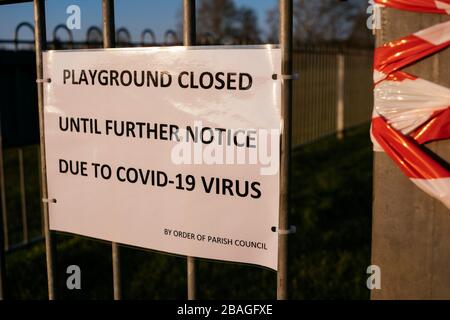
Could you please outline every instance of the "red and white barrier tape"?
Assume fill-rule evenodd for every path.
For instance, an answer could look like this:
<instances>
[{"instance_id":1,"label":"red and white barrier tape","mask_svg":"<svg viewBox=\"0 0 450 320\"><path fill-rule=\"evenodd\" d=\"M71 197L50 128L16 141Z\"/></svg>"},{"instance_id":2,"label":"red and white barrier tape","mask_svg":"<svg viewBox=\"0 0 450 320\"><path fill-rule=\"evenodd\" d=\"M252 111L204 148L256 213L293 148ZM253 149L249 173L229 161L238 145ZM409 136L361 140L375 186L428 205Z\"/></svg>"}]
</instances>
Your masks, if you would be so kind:
<instances>
[{"instance_id":1,"label":"red and white barrier tape","mask_svg":"<svg viewBox=\"0 0 450 320\"><path fill-rule=\"evenodd\" d=\"M450 14L450 0L374 0L378 5L385 6L397 9L411 11L426 13Z\"/></svg>"},{"instance_id":2,"label":"red and white barrier tape","mask_svg":"<svg viewBox=\"0 0 450 320\"><path fill-rule=\"evenodd\" d=\"M374 63L374 106L371 133L375 151L383 151L389 155L411 181L428 194L443 202L450 209L450 171L420 146L427 142L444 139L450 139L450 89L419 78L399 70L445 48L450 46L450 20L423 30L412 35L388 43L376 49ZM431 1L420 1L424 3ZM394 1L398 3L404 1Z\"/></svg>"},{"instance_id":3,"label":"red and white barrier tape","mask_svg":"<svg viewBox=\"0 0 450 320\"><path fill-rule=\"evenodd\" d=\"M375 86L374 93L374 116L381 116L395 129L406 135L410 135L417 143L421 144L432 141L450 138L449 124L445 122L448 116L450 105L450 89L400 71L397 71L386 79Z\"/></svg>"},{"instance_id":4,"label":"red and white barrier tape","mask_svg":"<svg viewBox=\"0 0 450 320\"><path fill-rule=\"evenodd\" d=\"M443 49L450 45L450 20L443 23L438 24L405 37L387 43L375 50L374 71L374 79L375 83L384 80L388 75L409 65L419 60Z\"/></svg>"}]
</instances>

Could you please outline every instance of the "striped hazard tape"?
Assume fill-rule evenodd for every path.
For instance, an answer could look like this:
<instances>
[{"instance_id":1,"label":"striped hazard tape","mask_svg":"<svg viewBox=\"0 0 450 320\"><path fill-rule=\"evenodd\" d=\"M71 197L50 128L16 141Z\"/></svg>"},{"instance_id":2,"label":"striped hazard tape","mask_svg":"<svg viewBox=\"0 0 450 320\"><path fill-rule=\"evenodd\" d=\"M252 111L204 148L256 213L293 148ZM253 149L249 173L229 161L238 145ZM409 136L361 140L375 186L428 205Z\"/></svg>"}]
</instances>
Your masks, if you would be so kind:
<instances>
[{"instance_id":1,"label":"striped hazard tape","mask_svg":"<svg viewBox=\"0 0 450 320\"><path fill-rule=\"evenodd\" d=\"M375 83L384 80L388 75L409 65L421 59L439 51L449 46L450 42L450 20L443 23L438 24L405 37L387 43L376 49L375 53L374 68L374 79Z\"/></svg>"},{"instance_id":2,"label":"striped hazard tape","mask_svg":"<svg viewBox=\"0 0 450 320\"><path fill-rule=\"evenodd\" d=\"M450 209L450 171L447 166L430 154L422 145L428 142L445 139L450 139L450 89L433 83L402 71L401 69L419 60L450 46L450 20L423 30L414 34L388 43L376 49L374 63L374 106L371 131L371 135L375 151L383 151L393 159L407 177L421 189L433 197L441 201ZM431 1L420 1L424 3Z\"/></svg>"},{"instance_id":3,"label":"striped hazard tape","mask_svg":"<svg viewBox=\"0 0 450 320\"><path fill-rule=\"evenodd\" d=\"M385 6L401 10L413 11L418 12L429 13L446 14L450 14L450 0L374 0L378 5Z\"/></svg>"}]
</instances>

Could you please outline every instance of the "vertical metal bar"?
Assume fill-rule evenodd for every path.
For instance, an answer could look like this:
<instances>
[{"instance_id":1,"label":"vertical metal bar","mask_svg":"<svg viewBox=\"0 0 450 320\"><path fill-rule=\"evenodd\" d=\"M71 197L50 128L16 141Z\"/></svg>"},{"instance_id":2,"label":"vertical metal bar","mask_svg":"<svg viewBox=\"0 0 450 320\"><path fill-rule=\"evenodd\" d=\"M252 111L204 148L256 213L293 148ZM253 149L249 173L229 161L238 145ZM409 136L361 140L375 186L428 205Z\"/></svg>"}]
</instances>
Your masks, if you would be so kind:
<instances>
[{"instance_id":1,"label":"vertical metal bar","mask_svg":"<svg viewBox=\"0 0 450 320\"><path fill-rule=\"evenodd\" d=\"M122 296L122 286L120 256L120 248L118 244L114 242L112 242L112 253L113 275L113 282L114 300L121 300Z\"/></svg>"},{"instance_id":2,"label":"vertical metal bar","mask_svg":"<svg viewBox=\"0 0 450 320\"><path fill-rule=\"evenodd\" d=\"M317 74L316 58L318 53L318 49L314 48L310 57L311 61L311 66L310 71L311 81L309 90L310 94L310 104L308 105L309 109L309 115L308 120L305 125L309 128L309 137L308 142L314 141L314 125L316 110L315 105L316 107L316 103L317 95L314 93L316 92Z\"/></svg>"},{"instance_id":3,"label":"vertical metal bar","mask_svg":"<svg viewBox=\"0 0 450 320\"><path fill-rule=\"evenodd\" d=\"M102 0L102 7L103 41L103 48L111 48L115 46L115 31L114 4L114 0Z\"/></svg>"},{"instance_id":4,"label":"vertical metal bar","mask_svg":"<svg viewBox=\"0 0 450 320\"><path fill-rule=\"evenodd\" d=\"M333 108L329 111L331 112L333 116L330 125L330 130L331 134L336 134L337 130L337 125L336 127L337 122L336 117L337 115L336 110L336 106L338 102L338 97L337 84L333 92L333 96L331 108ZM338 51L335 51L333 57L332 74L331 81L334 85L338 76L338 66L337 59Z\"/></svg>"},{"instance_id":5,"label":"vertical metal bar","mask_svg":"<svg viewBox=\"0 0 450 320\"><path fill-rule=\"evenodd\" d=\"M196 44L196 9L195 0L183 0L183 46L192 46ZM194 257L187 257L187 283L188 299L192 300L196 299L196 262Z\"/></svg>"},{"instance_id":6,"label":"vertical metal bar","mask_svg":"<svg viewBox=\"0 0 450 320\"><path fill-rule=\"evenodd\" d=\"M319 68L319 64L318 60L320 56L321 52L320 53L320 46L315 52L313 56L312 71L313 76L312 89L312 105L311 112L312 116L311 121L308 125L311 125L311 141L316 140L317 136L316 131L317 115L319 111L318 108L320 96L316 92L320 90L318 87L319 78L320 74Z\"/></svg>"},{"instance_id":7,"label":"vertical metal bar","mask_svg":"<svg viewBox=\"0 0 450 320\"><path fill-rule=\"evenodd\" d=\"M321 49L321 53L319 56L319 79L318 83L320 87L320 91L318 110L318 118L316 119L317 129L317 136L316 134L317 139L321 138L323 134L324 130L323 129L323 125L325 121L325 117L324 110L326 107L326 82L325 78L326 72L326 66L327 47Z\"/></svg>"},{"instance_id":8,"label":"vertical metal bar","mask_svg":"<svg viewBox=\"0 0 450 320\"><path fill-rule=\"evenodd\" d=\"M187 282L188 296L188 300L195 300L196 298L196 262L194 257L189 257L188 255L187 260Z\"/></svg>"},{"instance_id":9,"label":"vertical metal bar","mask_svg":"<svg viewBox=\"0 0 450 320\"><path fill-rule=\"evenodd\" d=\"M326 124L325 129L326 135L328 135L335 131L331 127L333 117L331 107L334 106L333 101L333 94L334 92L331 87L333 83L333 63L335 55L335 51L331 49L328 50L326 69L326 77L327 95L326 104Z\"/></svg>"},{"instance_id":10,"label":"vertical metal bar","mask_svg":"<svg viewBox=\"0 0 450 320\"><path fill-rule=\"evenodd\" d=\"M115 47L115 31L114 0L102 0L102 13L103 35L103 48L111 48ZM122 297L122 289L120 255L120 248L118 244L112 241L112 258L113 278L113 282L114 300L120 300Z\"/></svg>"},{"instance_id":11,"label":"vertical metal bar","mask_svg":"<svg viewBox=\"0 0 450 320\"><path fill-rule=\"evenodd\" d=\"M48 203L43 201L42 206L44 221L45 241L46 253L47 275L48 285L48 291L49 299L52 300L56 299L57 295L57 288L55 276L56 272L56 243L50 230L49 225ZM35 43L36 63L37 72L36 73L38 79L43 79L43 70L42 51L46 49L46 34L45 11L45 0L34 0ZM41 191L42 199L47 199L48 197L46 169L44 130L44 106L43 83L39 82L37 85L38 93L39 118L40 140L40 157Z\"/></svg>"},{"instance_id":12,"label":"vertical metal bar","mask_svg":"<svg viewBox=\"0 0 450 320\"><path fill-rule=\"evenodd\" d=\"M298 127L298 115L299 117L298 108L295 107L298 105L298 89L299 83L300 82L296 81L293 86L293 114L292 125L293 129L299 128ZM299 69L298 62L298 53L296 52L297 53L293 55L293 67L294 71ZM293 146L297 146L298 144L298 130L295 131L293 130L292 142Z\"/></svg>"},{"instance_id":13,"label":"vertical metal bar","mask_svg":"<svg viewBox=\"0 0 450 320\"><path fill-rule=\"evenodd\" d=\"M309 129L307 125L304 125L307 123L307 119L309 119L310 101L310 94L311 90L309 90L311 85L310 68L311 67L310 60L310 55L308 51L304 47L304 51L299 54L302 60L302 67L304 67L299 69L304 71L303 80L301 76L300 78L303 83L302 90L299 94L303 99L302 100L297 107L300 113L301 117L299 118L299 122L302 127L298 129L302 132L302 144L304 144L308 141Z\"/></svg>"},{"instance_id":14,"label":"vertical metal bar","mask_svg":"<svg viewBox=\"0 0 450 320\"><path fill-rule=\"evenodd\" d=\"M306 125L310 128L309 132L310 132L309 142L315 139L315 126L317 97L316 91L317 89L317 57L319 53L318 48L314 48L314 53L311 57L311 88L310 94L311 100L311 104L309 105L310 109L310 114L309 121Z\"/></svg>"},{"instance_id":15,"label":"vertical metal bar","mask_svg":"<svg viewBox=\"0 0 450 320\"><path fill-rule=\"evenodd\" d=\"M4 172L3 152L2 137L1 132L0 133L0 190L1 203L2 215L2 241L3 243L1 248L7 250L9 246L8 220L7 211L6 196L6 192ZM1 125L0 126L0 131L1 131Z\"/></svg>"},{"instance_id":16,"label":"vertical metal bar","mask_svg":"<svg viewBox=\"0 0 450 320\"><path fill-rule=\"evenodd\" d=\"M0 300L4 300L5 298L5 288L4 288L6 281L6 274L5 267L6 269L5 252L3 241L3 237L2 233L4 231L0 230L0 238L1 236L0 243ZM0 224L2 224L2 221L0 221ZM2 220L1 216L0 220Z\"/></svg>"},{"instance_id":17,"label":"vertical metal bar","mask_svg":"<svg viewBox=\"0 0 450 320\"><path fill-rule=\"evenodd\" d=\"M321 138L324 134L325 130L324 131L324 126L326 119L327 94L326 90L327 90L326 74L327 70L326 61L328 53L328 47L324 47L320 56L320 80L319 82L321 89L319 109L319 116L317 120L318 134L317 138Z\"/></svg>"},{"instance_id":18,"label":"vertical metal bar","mask_svg":"<svg viewBox=\"0 0 450 320\"><path fill-rule=\"evenodd\" d=\"M305 62L305 69L309 71L304 75L309 78L305 80L305 85L304 90L301 94L307 97L306 101L307 103L303 106L299 106L300 110L304 110L304 116L302 120L304 136L303 143L309 142L311 138L311 134L310 133L312 129L311 122L312 117L311 116L312 111L313 107L313 103L312 94L314 86L313 81L314 81L313 74L313 59L314 53L306 50L302 56L306 57Z\"/></svg>"},{"instance_id":19,"label":"vertical metal bar","mask_svg":"<svg viewBox=\"0 0 450 320\"><path fill-rule=\"evenodd\" d=\"M319 132L318 138L320 138L326 134L325 128L327 116L327 102L328 98L327 89L328 91L327 82L327 77L326 79L328 69L327 65L328 51L329 51L328 47L324 47L320 59L321 63L320 70L320 80L321 92L320 111L318 120Z\"/></svg>"},{"instance_id":20,"label":"vertical metal bar","mask_svg":"<svg viewBox=\"0 0 450 320\"><path fill-rule=\"evenodd\" d=\"M292 81L287 81L283 80L281 88L281 116L282 120L281 137L281 151L280 174L280 201L279 224L279 229L288 230L289 194L290 154L291 154L291 129L292 107ZM292 47L293 42L292 38L293 16L293 0L280 0L279 4L280 18L280 45L282 52L282 74L292 74ZM282 300L287 299L287 278L288 274L287 265L287 234L283 234L279 233L278 258L277 287L277 299Z\"/></svg>"},{"instance_id":21,"label":"vertical metal bar","mask_svg":"<svg viewBox=\"0 0 450 320\"><path fill-rule=\"evenodd\" d=\"M341 140L344 134L344 84L345 78L344 80L345 74L345 58L344 54L340 52L337 56L337 66L338 70L337 75L337 89L338 97L336 107L336 113L337 117L336 120L337 138Z\"/></svg>"},{"instance_id":22,"label":"vertical metal bar","mask_svg":"<svg viewBox=\"0 0 450 320\"><path fill-rule=\"evenodd\" d=\"M196 9L195 0L183 0L183 46L192 46L196 44Z\"/></svg>"},{"instance_id":23,"label":"vertical metal bar","mask_svg":"<svg viewBox=\"0 0 450 320\"><path fill-rule=\"evenodd\" d=\"M6 267L5 258L5 249L7 238L4 234L5 229L7 233L6 216L6 205L4 180L3 159L2 133L1 130L1 114L0 117L0 165L1 197L2 215L0 215L0 300L5 299L5 295L4 288L6 278L5 265Z\"/></svg>"},{"instance_id":24,"label":"vertical metal bar","mask_svg":"<svg viewBox=\"0 0 450 320\"><path fill-rule=\"evenodd\" d=\"M311 74L312 81L311 90L311 99L310 122L306 124L310 127L310 138L309 142L315 141L316 137L316 129L315 131L316 124L317 112L318 96L317 92L318 74L317 69L318 71L318 65L317 61L320 53L320 48L315 48L314 53L311 58L312 60L311 67L312 65Z\"/></svg>"},{"instance_id":25,"label":"vertical metal bar","mask_svg":"<svg viewBox=\"0 0 450 320\"><path fill-rule=\"evenodd\" d=\"M28 221L27 217L26 198L25 178L24 171L23 154L23 150L20 146L18 149L19 175L20 192L21 200L21 205L22 221L23 237L23 241L24 243L28 243L29 239L28 230Z\"/></svg>"},{"instance_id":26,"label":"vertical metal bar","mask_svg":"<svg viewBox=\"0 0 450 320\"><path fill-rule=\"evenodd\" d=\"M329 101L329 105L327 111L329 115L329 118L327 126L327 134L331 135L335 132L334 111L334 107L336 104L337 99L336 94L337 94L331 86L333 86L334 80L335 78L336 80L336 58L335 58L337 53L336 50L332 50L329 57L329 72L327 80L330 85Z\"/></svg>"}]
</instances>

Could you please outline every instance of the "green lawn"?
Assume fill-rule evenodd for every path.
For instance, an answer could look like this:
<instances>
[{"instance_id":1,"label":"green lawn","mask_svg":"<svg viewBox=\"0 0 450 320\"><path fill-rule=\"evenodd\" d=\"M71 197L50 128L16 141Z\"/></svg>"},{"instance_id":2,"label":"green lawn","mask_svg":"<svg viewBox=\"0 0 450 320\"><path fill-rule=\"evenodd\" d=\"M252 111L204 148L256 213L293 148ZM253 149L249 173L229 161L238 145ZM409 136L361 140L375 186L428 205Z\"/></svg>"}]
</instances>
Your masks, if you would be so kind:
<instances>
[{"instance_id":1,"label":"green lawn","mask_svg":"<svg viewBox=\"0 0 450 320\"><path fill-rule=\"evenodd\" d=\"M297 233L289 237L289 275L290 297L296 299L369 299L369 292L365 285L367 276L365 271L370 262L372 178L372 154L367 125L348 132L343 142L331 137L294 150L292 162L292 204L289 223L297 226ZM112 299L111 247L108 243L64 235L58 235L58 278L62 298ZM127 299L181 299L186 297L186 267L185 258L129 248L122 248L123 296ZM257 267L201 260L198 264L198 297L202 299L272 299L276 297L276 274L272 271ZM46 299L47 293L44 248L42 242L28 249L10 253L7 257L7 297L13 299ZM65 289L66 267L72 264L80 265L82 273L82 290L72 291ZM31 206L30 211L33 234L39 233L39 217L36 213L39 198L34 187L28 187ZM8 170L8 166L14 164L14 153L10 152L5 155L5 165L8 171L7 181L17 181L13 169ZM18 200L13 198L10 215L20 215ZM11 236L15 239L21 239L20 227L10 227ZM36 175L27 170L27 183L36 183ZM36 168L37 163L30 152L26 159ZM17 195L15 183L10 182L10 193Z\"/></svg>"}]
</instances>

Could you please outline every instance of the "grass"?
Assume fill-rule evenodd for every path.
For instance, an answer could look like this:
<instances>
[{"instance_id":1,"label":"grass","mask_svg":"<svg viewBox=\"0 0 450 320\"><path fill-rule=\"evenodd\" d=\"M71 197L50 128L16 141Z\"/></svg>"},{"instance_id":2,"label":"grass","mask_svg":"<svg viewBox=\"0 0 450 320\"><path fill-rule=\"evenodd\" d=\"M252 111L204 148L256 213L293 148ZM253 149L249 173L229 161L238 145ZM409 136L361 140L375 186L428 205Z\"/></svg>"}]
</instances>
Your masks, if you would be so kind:
<instances>
[{"instance_id":1,"label":"grass","mask_svg":"<svg viewBox=\"0 0 450 320\"><path fill-rule=\"evenodd\" d=\"M294 150L292 161L292 191L290 223L297 226L297 233L289 237L289 296L294 299L369 299L369 292L365 284L367 276L365 272L370 260L372 177L372 154L367 125L347 132L345 139L340 141L331 136L315 143ZM61 299L111 299L113 295L111 263L111 248L108 243L67 235L58 235L58 268L57 277ZM182 299L186 297L186 258L123 247L122 252L123 296L127 299ZM272 271L258 267L200 260L198 264L198 298L203 299L272 299L276 297L276 274ZM44 244L40 243L28 249L10 253L7 257L7 297L11 299L46 299L47 293ZM71 264L79 265L82 272L82 290L64 290L67 276L64 271ZM38 197L35 187L30 187L28 197L35 208ZM10 152L5 155L5 168L14 163L14 155ZM27 170L27 183L36 182L37 177ZM19 205L15 199L15 207L10 207L10 213L20 215ZM8 170L7 180L16 181L14 172ZM18 233L20 238L20 227L11 227L11 234ZM10 183L10 193L18 193L16 185ZM40 226L33 222L34 233L39 232ZM32 221L40 218L34 214ZM30 160L35 168L37 163Z\"/></svg>"}]
</instances>

